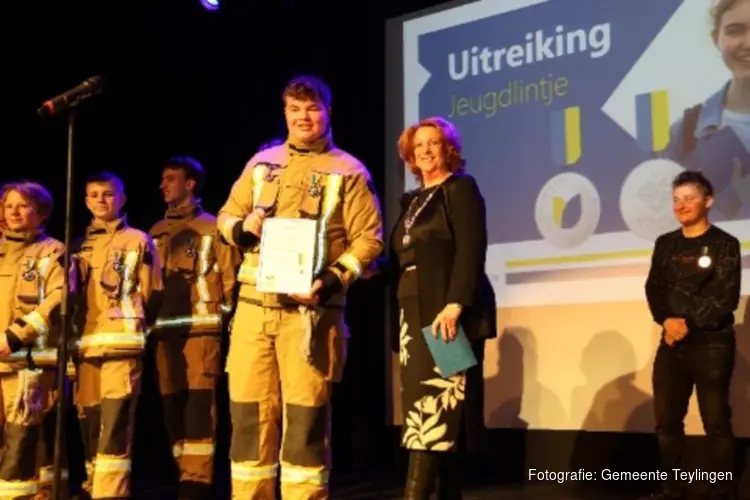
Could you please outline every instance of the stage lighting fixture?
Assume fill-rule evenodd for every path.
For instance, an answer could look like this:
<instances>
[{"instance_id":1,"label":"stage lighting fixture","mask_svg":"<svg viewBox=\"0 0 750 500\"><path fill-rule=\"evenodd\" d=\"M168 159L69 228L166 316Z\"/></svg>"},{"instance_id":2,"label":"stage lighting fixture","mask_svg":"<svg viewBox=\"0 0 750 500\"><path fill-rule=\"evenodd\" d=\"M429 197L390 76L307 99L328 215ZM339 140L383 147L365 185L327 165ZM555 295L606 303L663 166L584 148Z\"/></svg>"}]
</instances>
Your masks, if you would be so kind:
<instances>
[{"instance_id":1,"label":"stage lighting fixture","mask_svg":"<svg viewBox=\"0 0 750 500\"><path fill-rule=\"evenodd\" d=\"M217 10L219 7L219 0L199 0L201 1L201 5L208 10Z\"/></svg>"}]
</instances>

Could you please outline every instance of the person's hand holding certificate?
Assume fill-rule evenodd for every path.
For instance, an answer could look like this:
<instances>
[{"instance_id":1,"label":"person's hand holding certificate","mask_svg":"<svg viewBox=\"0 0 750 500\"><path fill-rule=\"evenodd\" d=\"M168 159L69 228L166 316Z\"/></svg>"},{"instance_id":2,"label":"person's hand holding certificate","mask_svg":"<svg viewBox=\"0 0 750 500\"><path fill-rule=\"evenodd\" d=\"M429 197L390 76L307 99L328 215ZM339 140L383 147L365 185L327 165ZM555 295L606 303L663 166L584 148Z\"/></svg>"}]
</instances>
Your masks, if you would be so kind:
<instances>
[{"instance_id":1,"label":"person's hand holding certificate","mask_svg":"<svg viewBox=\"0 0 750 500\"><path fill-rule=\"evenodd\" d=\"M260 292L293 295L306 295L310 293L313 282L313 274L317 221L306 219L269 218L264 220L260 242L260 264L256 289Z\"/></svg>"}]
</instances>

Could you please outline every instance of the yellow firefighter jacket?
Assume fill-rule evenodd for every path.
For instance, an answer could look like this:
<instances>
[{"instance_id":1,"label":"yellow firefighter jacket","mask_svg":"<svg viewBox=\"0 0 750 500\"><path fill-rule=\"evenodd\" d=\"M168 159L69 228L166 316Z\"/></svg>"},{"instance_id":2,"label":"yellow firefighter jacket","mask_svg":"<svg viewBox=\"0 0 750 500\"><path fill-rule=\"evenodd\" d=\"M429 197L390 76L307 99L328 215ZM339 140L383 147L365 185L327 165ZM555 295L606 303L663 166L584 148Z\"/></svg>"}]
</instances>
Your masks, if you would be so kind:
<instances>
[{"instance_id":1,"label":"yellow firefighter jacket","mask_svg":"<svg viewBox=\"0 0 750 500\"><path fill-rule=\"evenodd\" d=\"M137 354L144 349L148 323L155 310L163 288L160 264L153 242L148 235L127 225L125 218L105 223L95 221L88 227L76 253L82 286L78 299L77 321L80 334L78 345L79 354L85 358L112 355Z\"/></svg>"},{"instance_id":2,"label":"yellow firefighter jacket","mask_svg":"<svg viewBox=\"0 0 750 500\"><path fill-rule=\"evenodd\" d=\"M315 274L324 281L327 297L321 305L331 307L344 307L347 287L364 273L383 250L381 212L369 172L359 160L329 143L326 137L316 144L302 148L289 143L269 148L258 153L249 161L240 177L233 185L229 197L218 216L219 231L228 242L245 250L238 278L241 285L238 299L267 307L280 307L297 304L290 297L260 293L256 289L259 254L258 238L242 230L243 220L256 208L265 209L267 217L308 218L318 220Z\"/></svg>"},{"instance_id":3,"label":"yellow firefighter jacket","mask_svg":"<svg viewBox=\"0 0 750 500\"><path fill-rule=\"evenodd\" d=\"M63 244L38 230L22 233L6 231L0 239L0 327L5 333L8 344L13 354L0 360L0 372L6 373L30 366L29 360L37 366L51 366L56 364L60 327L59 309L64 285L64 274L62 266Z\"/></svg>"},{"instance_id":4,"label":"yellow firefighter jacket","mask_svg":"<svg viewBox=\"0 0 750 500\"><path fill-rule=\"evenodd\" d=\"M152 334L159 336L180 333L199 334L212 333L221 334L224 315L231 311L239 257L237 249L228 245L219 237L216 227L216 217L202 210L199 202L182 207L170 208L166 213L166 217L151 228L150 235L154 241L163 269L164 292L158 316Z\"/></svg>"}]
</instances>

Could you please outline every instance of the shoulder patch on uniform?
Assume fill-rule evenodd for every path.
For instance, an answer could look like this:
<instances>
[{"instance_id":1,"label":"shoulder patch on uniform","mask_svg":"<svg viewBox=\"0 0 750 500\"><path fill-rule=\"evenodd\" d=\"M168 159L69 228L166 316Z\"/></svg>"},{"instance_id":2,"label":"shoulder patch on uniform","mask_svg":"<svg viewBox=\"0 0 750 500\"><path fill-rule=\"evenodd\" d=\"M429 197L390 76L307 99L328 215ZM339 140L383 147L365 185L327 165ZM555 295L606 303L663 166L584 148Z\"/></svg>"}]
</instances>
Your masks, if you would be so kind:
<instances>
[{"instance_id":1,"label":"shoulder patch on uniform","mask_svg":"<svg viewBox=\"0 0 750 500\"><path fill-rule=\"evenodd\" d=\"M252 168L259 164L269 163L273 164L282 161L286 158L286 148L282 145L280 146L275 146L258 152L252 156L246 164L246 167L253 169Z\"/></svg>"},{"instance_id":2,"label":"shoulder patch on uniform","mask_svg":"<svg viewBox=\"0 0 750 500\"><path fill-rule=\"evenodd\" d=\"M262 172L263 178L264 180L269 181L275 176L278 175L278 170L282 169L283 165L277 163L261 162L254 165L253 169L254 173L257 172ZM260 175L259 173L254 175Z\"/></svg>"},{"instance_id":3,"label":"shoulder patch on uniform","mask_svg":"<svg viewBox=\"0 0 750 500\"><path fill-rule=\"evenodd\" d=\"M254 165L253 164L253 168L263 167L268 169L271 170L277 169L282 167L280 164L267 162L259 162Z\"/></svg>"}]
</instances>

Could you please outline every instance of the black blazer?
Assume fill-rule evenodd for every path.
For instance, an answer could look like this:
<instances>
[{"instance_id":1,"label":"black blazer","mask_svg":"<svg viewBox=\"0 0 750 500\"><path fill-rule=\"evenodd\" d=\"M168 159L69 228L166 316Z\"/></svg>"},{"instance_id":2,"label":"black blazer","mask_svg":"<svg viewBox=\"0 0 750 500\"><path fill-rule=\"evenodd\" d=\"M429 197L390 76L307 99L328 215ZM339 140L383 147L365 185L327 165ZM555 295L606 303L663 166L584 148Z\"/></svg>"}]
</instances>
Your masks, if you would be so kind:
<instances>
[{"instance_id":1,"label":"black blazer","mask_svg":"<svg viewBox=\"0 0 750 500\"><path fill-rule=\"evenodd\" d=\"M460 322L471 341L497 337L496 307L494 291L485 272L487 246L486 212L484 200L474 178L466 174L452 176L445 181L419 215L410 232L417 268L420 317L424 327L430 325L439 312L449 303L457 303L463 306ZM398 260L391 244L388 262L393 301L397 290L400 273ZM403 219L410 203L417 192L412 191L403 195L401 199L401 212L396 224L403 224ZM393 231L389 241L394 242Z\"/></svg>"}]
</instances>

